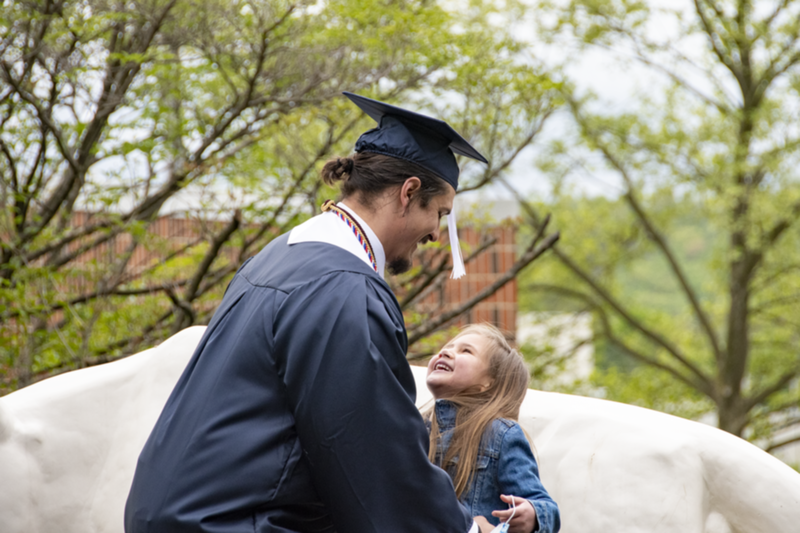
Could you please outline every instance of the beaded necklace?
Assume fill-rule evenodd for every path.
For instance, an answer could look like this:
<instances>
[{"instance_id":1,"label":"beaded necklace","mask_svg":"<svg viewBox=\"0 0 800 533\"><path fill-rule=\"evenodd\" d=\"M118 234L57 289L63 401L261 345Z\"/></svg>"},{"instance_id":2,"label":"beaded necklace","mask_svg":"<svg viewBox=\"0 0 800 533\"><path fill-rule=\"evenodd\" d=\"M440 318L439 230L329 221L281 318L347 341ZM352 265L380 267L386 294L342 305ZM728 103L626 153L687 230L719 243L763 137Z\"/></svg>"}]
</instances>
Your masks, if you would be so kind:
<instances>
[{"instance_id":1,"label":"beaded necklace","mask_svg":"<svg viewBox=\"0 0 800 533\"><path fill-rule=\"evenodd\" d=\"M333 212L350 227L353 232L366 253L374 270L378 271L374 253L371 245L365 233L357 221L345 210L337 205L331 200L326 200L321 207L322 212Z\"/></svg>"}]
</instances>

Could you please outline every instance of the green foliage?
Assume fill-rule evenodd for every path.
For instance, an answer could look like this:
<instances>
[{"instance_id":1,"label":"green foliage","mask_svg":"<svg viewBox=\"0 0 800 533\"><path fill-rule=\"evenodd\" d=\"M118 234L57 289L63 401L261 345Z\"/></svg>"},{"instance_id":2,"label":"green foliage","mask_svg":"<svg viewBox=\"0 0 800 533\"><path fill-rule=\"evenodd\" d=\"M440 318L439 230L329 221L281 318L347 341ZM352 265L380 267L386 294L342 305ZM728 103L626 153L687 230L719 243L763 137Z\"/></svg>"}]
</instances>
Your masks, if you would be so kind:
<instances>
[{"instance_id":1,"label":"green foliage","mask_svg":"<svg viewBox=\"0 0 800 533\"><path fill-rule=\"evenodd\" d=\"M554 305L556 309L593 312L595 318L598 364L593 380L609 397L692 417L715 409L721 428L769 444L777 427L790 422L798 402L800 324L795 318L800 289L798 262L800 195L797 79L800 74L800 2L713 2L699 0L692 6L663 10L648 3L617 0L578 0L545 4L555 22L544 31L552 43L568 42L578 50L601 49L622 62L635 61L653 73L643 92L632 95L622 112L591 94L580 94L569 81L562 85L575 127L543 154L540 170L553 180L553 195L535 209L553 213L562 238L555 256L546 259L521 285L531 290L520 301L529 310ZM588 175L616 178L623 189L611 198L584 198L571 189L575 177Z\"/></svg>"},{"instance_id":2,"label":"green foliage","mask_svg":"<svg viewBox=\"0 0 800 533\"><path fill-rule=\"evenodd\" d=\"M185 326L207 323L235 270L276 236L316 213L320 202L337 192L319 183L318 172L326 158L351 152L356 135L375 124L340 95L343 89L437 113L453 123L494 161L490 170L467 164L468 183L476 188L492 181L533 138L559 101L558 88L539 67L514 59L520 48L505 28L487 23L487 15L513 14L518 4L499 10L494 4L475 1L462 11L424 0L299 2L276 0L137 0L123 3L89 0L48 3L10 0L0 14L0 260L0 391L8 391L54 372L99 363L142 350ZM169 225L175 236L158 230Z\"/></svg>"}]
</instances>

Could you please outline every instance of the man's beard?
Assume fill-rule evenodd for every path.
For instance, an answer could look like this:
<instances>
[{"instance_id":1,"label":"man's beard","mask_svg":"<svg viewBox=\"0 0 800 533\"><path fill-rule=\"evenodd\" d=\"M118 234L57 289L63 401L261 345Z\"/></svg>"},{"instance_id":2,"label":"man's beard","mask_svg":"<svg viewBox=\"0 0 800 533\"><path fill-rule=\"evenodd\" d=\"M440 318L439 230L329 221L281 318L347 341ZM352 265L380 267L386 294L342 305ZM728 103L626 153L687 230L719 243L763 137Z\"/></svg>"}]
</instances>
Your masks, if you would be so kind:
<instances>
[{"instance_id":1,"label":"man's beard","mask_svg":"<svg viewBox=\"0 0 800 533\"><path fill-rule=\"evenodd\" d=\"M404 273L411 269L412 263L409 259L403 258L396 258L388 262L386 267L388 271L391 275L396 275Z\"/></svg>"}]
</instances>

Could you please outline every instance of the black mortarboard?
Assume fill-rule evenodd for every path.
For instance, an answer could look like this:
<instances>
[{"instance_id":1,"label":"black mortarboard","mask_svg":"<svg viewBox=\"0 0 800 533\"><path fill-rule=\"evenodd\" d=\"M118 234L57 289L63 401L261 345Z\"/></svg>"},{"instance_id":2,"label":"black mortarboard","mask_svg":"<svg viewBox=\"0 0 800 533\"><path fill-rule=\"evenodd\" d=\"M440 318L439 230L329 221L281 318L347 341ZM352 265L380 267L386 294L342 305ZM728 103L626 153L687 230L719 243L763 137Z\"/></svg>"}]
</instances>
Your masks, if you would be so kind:
<instances>
[{"instance_id":1,"label":"black mortarboard","mask_svg":"<svg viewBox=\"0 0 800 533\"><path fill-rule=\"evenodd\" d=\"M487 163L486 159L444 121L430 117L348 92L343 92L347 97L372 118L378 122L378 127L365 132L357 141L355 147L356 152L370 152L391 156L415 163L439 176L457 190L459 170L454 153Z\"/></svg>"}]
</instances>

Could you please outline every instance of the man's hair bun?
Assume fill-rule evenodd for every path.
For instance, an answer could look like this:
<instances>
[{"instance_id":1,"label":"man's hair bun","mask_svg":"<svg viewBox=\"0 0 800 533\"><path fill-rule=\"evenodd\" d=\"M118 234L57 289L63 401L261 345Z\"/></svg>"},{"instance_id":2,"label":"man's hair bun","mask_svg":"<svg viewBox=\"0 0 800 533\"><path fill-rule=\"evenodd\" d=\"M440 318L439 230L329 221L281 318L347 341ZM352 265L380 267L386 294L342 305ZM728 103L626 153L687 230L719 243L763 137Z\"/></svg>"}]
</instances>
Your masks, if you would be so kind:
<instances>
[{"instance_id":1,"label":"man's hair bun","mask_svg":"<svg viewBox=\"0 0 800 533\"><path fill-rule=\"evenodd\" d=\"M365 207L372 208L372 202L390 188L400 188L410 177L415 177L421 181L422 186L415 198L425 208L432 197L453 189L450 185L432 172L414 163L390 156L371 152L358 152L349 157L332 158L323 166L321 177L326 184L333 185L340 181L341 199L345 200L353 196Z\"/></svg>"},{"instance_id":2,"label":"man's hair bun","mask_svg":"<svg viewBox=\"0 0 800 533\"><path fill-rule=\"evenodd\" d=\"M321 172L321 177L326 184L331 185L338 181L346 181L350 176L354 167L354 160L350 157L346 157L342 158L337 158L329 160L324 166Z\"/></svg>"}]
</instances>

